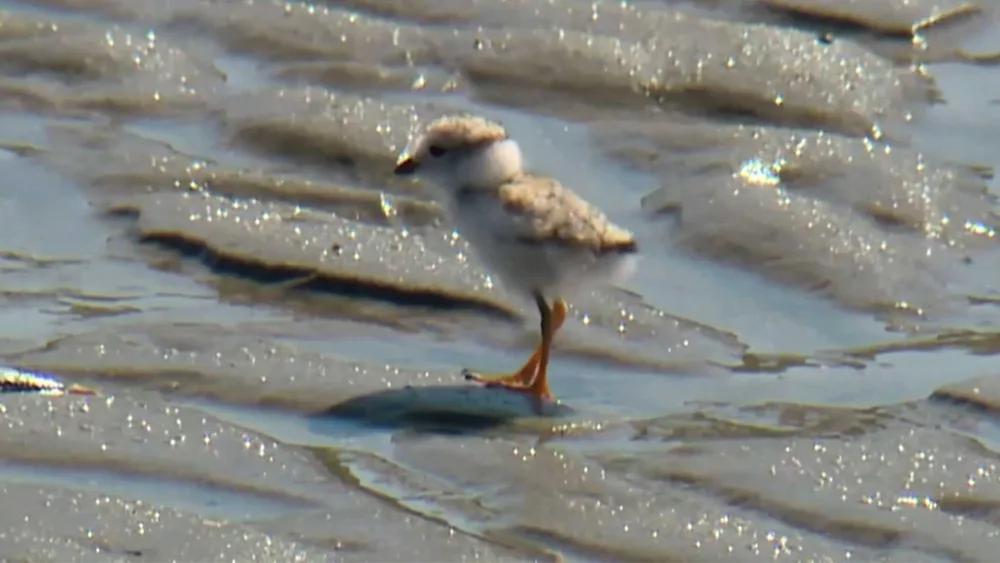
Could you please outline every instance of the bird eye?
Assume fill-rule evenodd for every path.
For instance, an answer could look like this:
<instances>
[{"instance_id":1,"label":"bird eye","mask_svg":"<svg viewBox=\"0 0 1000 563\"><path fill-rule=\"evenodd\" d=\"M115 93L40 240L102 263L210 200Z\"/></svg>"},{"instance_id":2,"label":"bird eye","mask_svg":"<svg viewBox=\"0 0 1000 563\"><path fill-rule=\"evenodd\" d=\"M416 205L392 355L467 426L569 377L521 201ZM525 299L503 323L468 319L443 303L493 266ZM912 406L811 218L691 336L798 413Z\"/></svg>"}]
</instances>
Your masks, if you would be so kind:
<instances>
[{"instance_id":1,"label":"bird eye","mask_svg":"<svg viewBox=\"0 0 1000 563\"><path fill-rule=\"evenodd\" d=\"M438 145L431 145L428 150L429 154L434 157L440 157L444 155L446 151L444 148Z\"/></svg>"}]
</instances>

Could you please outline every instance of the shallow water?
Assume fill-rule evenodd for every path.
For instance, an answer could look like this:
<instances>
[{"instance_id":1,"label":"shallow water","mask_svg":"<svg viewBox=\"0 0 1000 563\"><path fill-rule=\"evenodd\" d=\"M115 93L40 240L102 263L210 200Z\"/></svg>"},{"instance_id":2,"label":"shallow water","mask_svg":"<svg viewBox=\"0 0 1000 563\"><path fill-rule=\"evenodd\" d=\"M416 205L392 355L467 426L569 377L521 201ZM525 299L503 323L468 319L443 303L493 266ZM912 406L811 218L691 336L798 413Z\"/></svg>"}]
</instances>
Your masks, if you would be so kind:
<instances>
[{"instance_id":1,"label":"shallow water","mask_svg":"<svg viewBox=\"0 0 1000 563\"><path fill-rule=\"evenodd\" d=\"M1000 251L996 248L1000 79L995 70L997 7L991 3L745 1L736 3L486 0L339 2L50 0L0 3L0 171L7 187L0 192L0 354L3 362L95 388L98 396L5 394L0 400L0 560L255 560L455 561L460 560L989 560L1000 546L1000 435L997 431ZM459 378L461 368L510 369L531 351L538 327L530 303L494 282L421 186L391 177L393 159L422 121L458 109L502 120L534 170L559 178L636 234L643 252L636 274L621 288L590 288L570 297L571 317L556 343L550 383L561 402L537 412L523 398L473 386Z\"/></svg>"}]
</instances>

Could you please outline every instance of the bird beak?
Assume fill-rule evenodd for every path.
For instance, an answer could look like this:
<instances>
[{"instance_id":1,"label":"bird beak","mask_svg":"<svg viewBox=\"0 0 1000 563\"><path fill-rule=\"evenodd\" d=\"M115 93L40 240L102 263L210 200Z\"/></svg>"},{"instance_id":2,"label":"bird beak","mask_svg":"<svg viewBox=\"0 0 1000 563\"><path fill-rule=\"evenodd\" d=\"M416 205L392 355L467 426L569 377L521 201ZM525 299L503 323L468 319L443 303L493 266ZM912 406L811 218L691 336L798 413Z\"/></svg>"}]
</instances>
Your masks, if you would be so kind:
<instances>
[{"instance_id":1,"label":"bird beak","mask_svg":"<svg viewBox=\"0 0 1000 563\"><path fill-rule=\"evenodd\" d=\"M410 157L405 157L398 162L394 170L394 174L404 176L414 174L418 167L417 161Z\"/></svg>"}]
</instances>

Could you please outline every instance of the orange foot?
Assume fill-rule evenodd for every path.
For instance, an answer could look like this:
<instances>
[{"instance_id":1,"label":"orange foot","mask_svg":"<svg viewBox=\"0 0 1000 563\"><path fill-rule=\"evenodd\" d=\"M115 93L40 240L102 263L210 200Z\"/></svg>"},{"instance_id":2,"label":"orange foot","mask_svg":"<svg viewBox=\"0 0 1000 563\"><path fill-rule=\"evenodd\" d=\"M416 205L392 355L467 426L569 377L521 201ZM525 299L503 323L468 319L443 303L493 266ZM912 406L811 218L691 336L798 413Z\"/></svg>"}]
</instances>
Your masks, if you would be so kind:
<instances>
[{"instance_id":1,"label":"orange foot","mask_svg":"<svg viewBox=\"0 0 1000 563\"><path fill-rule=\"evenodd\" d=\"M97 395L96 391L90 388L80 385L76 384L72 384L67 386L64 393L75 395Z\"/></svg>"},{"instance_id":2,"label":"orange foot","mask_svg":"<svg viewBox=\"0 0 1000 563\"><path fill-rule=\"evenodd\" d=\"M524 392L538 399L550 400L554 398L547 383L547 368L551 343L555 333L564 323L567 311L566 303L560 299L556 300L551 309L540 295L535 297L542 317L541 326L542 337L541 342L533 354L521 368L512 374L506 375L481 375L467 369L463 370L463 376L468 380L479 382L490 388L501 387L511 391Z\"/></svg>"}]
</instances>

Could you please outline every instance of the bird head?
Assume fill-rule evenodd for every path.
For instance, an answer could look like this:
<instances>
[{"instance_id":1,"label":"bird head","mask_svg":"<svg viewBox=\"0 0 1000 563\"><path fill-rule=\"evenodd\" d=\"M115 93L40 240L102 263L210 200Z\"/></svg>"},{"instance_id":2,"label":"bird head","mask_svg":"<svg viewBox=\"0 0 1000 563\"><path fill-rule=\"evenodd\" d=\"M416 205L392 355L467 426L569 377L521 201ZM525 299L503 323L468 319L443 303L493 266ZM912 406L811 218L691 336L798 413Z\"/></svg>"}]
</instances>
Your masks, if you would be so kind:
<instances>
[{"instance_id":1,"label":"bird head","mask_svg":"<svg viewBox=\"0 0 1000 563\"><path fill-rule=\"evenodd\" d=\"M518 145L508 137L504 128L499 124L477 116L465 115L451 115L436 119L428 124L423 133L416 137L407 149L401 155L393 172L397 175L410 175L431 181L446 190L485 189L494 188L522 174L522 157Z\"/></svg>"}]
</instances>

